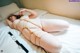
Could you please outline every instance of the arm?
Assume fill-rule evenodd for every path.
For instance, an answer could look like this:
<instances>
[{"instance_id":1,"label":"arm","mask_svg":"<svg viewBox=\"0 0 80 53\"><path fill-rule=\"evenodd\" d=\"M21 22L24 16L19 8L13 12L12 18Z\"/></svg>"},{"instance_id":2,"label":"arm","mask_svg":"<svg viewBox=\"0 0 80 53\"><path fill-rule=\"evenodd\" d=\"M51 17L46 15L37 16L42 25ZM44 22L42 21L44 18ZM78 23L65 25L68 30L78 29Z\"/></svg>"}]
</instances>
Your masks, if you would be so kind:
<instances>
[{"instance_id":1,"label":"arm","mask_svg":"<svg viewBox=\"0 0 80 53\"><path fill-rule=\"evenodd\" d=\"M12 23L12 22L7 19L6 20L6 24L10 26L12 28L13 28Z\"/></svg>"},{"instance_id":2,"label":"arm","mask_svg":"<svg viewBox=\"0 0 80 53\"><path fill-rule=\"evenodd\" d=\"M28 9L23 9L18 13L21 15L22 15L26 12L29 12L30 13L29 18L33 18L37 17L37 13L35 11Z\"/></svg>"}]
</instances>

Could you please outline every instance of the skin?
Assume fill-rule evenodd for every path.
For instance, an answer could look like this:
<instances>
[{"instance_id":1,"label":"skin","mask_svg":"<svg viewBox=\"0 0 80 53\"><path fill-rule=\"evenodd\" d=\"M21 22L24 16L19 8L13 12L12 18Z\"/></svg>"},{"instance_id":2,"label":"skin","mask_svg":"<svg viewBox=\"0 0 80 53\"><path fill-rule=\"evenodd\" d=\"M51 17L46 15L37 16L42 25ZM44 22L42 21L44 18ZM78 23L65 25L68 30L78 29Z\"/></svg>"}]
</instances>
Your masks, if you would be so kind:
<instances>
[{"instance_id":1,"label":"skin","mask_svg":"<svg viewBox=\"0 0 80 53\"><path fill-rule=\"evenodd\" d=\"M16 17L15 16L11 16L10 19L13 23L16 19Z\"/></svg>"},{"instance_id":2,"label":"skin","mask_svg":"<svg viewBox=\"0 0 80 53\"><path fill-rule=\"evenodd\" d=\"M19 13L19 15L22 15L26 12L32 13L29 15L29 18L36 18L37 17L37 13L35 11L28 9L22 9Z\"/></svg>"}]
</instances>

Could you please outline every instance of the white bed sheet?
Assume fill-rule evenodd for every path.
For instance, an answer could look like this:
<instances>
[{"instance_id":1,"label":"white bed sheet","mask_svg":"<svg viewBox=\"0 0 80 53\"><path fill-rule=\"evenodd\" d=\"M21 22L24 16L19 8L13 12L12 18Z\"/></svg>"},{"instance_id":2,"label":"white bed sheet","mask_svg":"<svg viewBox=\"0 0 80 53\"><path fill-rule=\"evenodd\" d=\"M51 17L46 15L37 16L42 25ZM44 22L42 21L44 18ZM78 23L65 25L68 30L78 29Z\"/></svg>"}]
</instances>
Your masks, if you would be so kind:
<instances>
[{"instance_id":1,"label":"white bed sheet","mask_svg":"<svg viewBox=\"0 0 80 53\"><path fill-rule=\"evenodd\" d=\"M42 19L62 19L68 21L70 23L70 27L69 28L66 32L62 33L51 33L55 36L57 37L55 38L58 38L62 44L62 48L60 53L80 53L80 20L71 19L66 17L57 16L52 14L51 14L48 13L40 17Z\"/></svg>"},{"instance_id":2,"label":"white bed sheet","mask_svg":"<svg viewBox=\"0 0 80 53\"><path fill-rule=\"evenodd\" d=\"M11 29L7 26L3 27L1 27L0 30L0 53L19 53L23 52L24 53L24 51L18 47L18 45L13 41L15 40L11 40L13 39L9 36L8 31L14 31L12 32L16 35L20 35L19 34L17 31L9 30Z\"/></svg>"},{"instance_id":3,"label":"white bed sheet","mask_svg":"<svg viewBox=\"0 0 80 53\"><path fill-rule=\"evenodd\" d=\"M71 23L69 29L65 33L52 33L53 35L55 35L56 38L58 38L61 41L62 44L62 48L60 53L80 53L80 20L74 20L74 19L66 18L66 17L55 16L57 15L49 14L49 13L44 13L44 14L42 14L38 18L45 19L46 18L46 19L63 19L63 20L66 20L69 21ZM19 50L22 51L21 49L19 49L17 46L15 46L15 43L13 41L11 41L11 38L9 38L7 39L7 37L6 36L2 36L0 37L0 52L3 48L1 48L1 45L4 45L8 39L8 42L7 43L6 46L4 46L4 48L6 52L3 53L6 53L7 52L7 53L18 53L19 52L19 53L22 53L22 52L19 52ZM32 44L31 43L28 43L28 40L27 43L25 43L25 41L24 40L21 40L22 38L20 38L20 39L18 38L20 42L21 41L26 47L29 48L29 50L31 50L32 51L32 53L42 53L42 50L41 49L37 49L37 47L34 46L31 46ZM3 22L0 22L0 29L6 26ZM3 42L1 42L1 40L5 40L4 44ZM39 14L44 12L43 11L40 12L39 10ZM4 39L2 37L5 37L6 39ZM1 35L1 31L0 31L0 35ZM13 43L9 43L9 41ZM34 50L33 48L35 48ZM38 11L35 11L38 12ZM18 36L15 36L18 37ZM8 49L5 48L8 48ZM28 44L26 45L26 44ZM9 45L7 46L7 45ZM13 52L13 51L15 51ZM18 51L16 52L16 51ZM7 28L6 28L7 29ZM4 35L5 35L5 34ZM15 46L15 47L14 46ZM10 48L10 49L9 48ZM9 50L8 49L9 49ZM17 49L18 49L18 50ZM40 52L39 52L40 51ZM44 52L43 52L44 53Z\"/></svg>"},{"instance_id":4,"label":"white bed sheet","mask_svg":"<svg viewBox=\"0 0 80 53\"><path fill-rule=\"evenodd\" d=\"M0 21L0 28L5 27L6 26L5 21Z\"/></svg>"},{"instance_id":5,"label":"white bed sheet","mask_svg":"<svg viewBox=\"0 0 80 53\"><path fill-rule=\"evenodd\" d=\"M27 53L22 49L20 49L22 48L18 46L15 42L10 36L8 33L9 31L15 36L18 41L26 47L29 52L30 53L45 53L45 51L41 48L34 45L28 41L26 39L26 41L19 35L21 35L19 31L9 28L11 27L6 26L1 28L0 29L0 53Z\"/></svg>"}]
</instances>

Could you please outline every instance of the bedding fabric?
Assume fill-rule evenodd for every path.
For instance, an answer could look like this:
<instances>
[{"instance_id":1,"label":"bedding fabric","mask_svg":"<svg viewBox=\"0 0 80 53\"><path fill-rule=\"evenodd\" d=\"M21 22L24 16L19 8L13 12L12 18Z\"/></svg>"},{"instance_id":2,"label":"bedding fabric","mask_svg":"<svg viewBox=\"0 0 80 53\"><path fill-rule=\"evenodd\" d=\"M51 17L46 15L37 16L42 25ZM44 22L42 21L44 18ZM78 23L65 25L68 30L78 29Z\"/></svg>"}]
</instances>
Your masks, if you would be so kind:
<instances>
[{"instance_id":1,"label":"bedding fabric","mask_svg":"<svg viewBox=\"0 0 80 53\"><path fill-rule=\"evenodd\" d=\"M51 33L57 37L55 38L58 38L62 44L62 48L60 53L80 53L80 20L71 19L69 18L56 15L51 14L49 13L45 14L44 15L39 17L41 19L60 19L68 21L70 23L70 27L69 28L66 32L60 33Z\"/></svg>"},{"instance_id":2,"label":"bedding fabric","mask_svg":"<svg viewBox=\"0 0 80 53\"><path fill-rule=\"evenodd\" d=\"M28 41L26 40L25 42L20 36L20 35L19 31L12 29L7 26L5 27L0 28L0 53L25 53L23 49L17 45L14 41L10 36L8 33L10 30L11 34L12 32L13 34L19 42L25 46L29 52L30 53L45 53L45 51L39 47L38 47L34 45Z\"/></svg>"},{"instance_id":3,"label":"bedding fabric","mask_svg":"<svg viewBox=\"0 0 80 53\"><path fill-rule=\"evenodd\" d=\"M0 21L0 28L7 26L5 23L5 21Z\"/></svg>"}]
</instances>

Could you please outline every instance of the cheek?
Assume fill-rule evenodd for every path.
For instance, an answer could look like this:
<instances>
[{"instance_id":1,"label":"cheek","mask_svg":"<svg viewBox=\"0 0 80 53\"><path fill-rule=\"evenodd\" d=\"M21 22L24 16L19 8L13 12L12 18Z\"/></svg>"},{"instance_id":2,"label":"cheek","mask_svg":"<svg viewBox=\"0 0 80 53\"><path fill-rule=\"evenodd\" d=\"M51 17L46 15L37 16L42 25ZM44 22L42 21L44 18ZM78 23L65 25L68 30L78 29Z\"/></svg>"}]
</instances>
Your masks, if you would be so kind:
<instances>
[{"instance_id":1,"label":"cheek","mask_svg":"<svg viewBox=\"0 0 80 53\"><path fill-rule=\"evenodd\" d=\"M14 16L11 18L16 19L16 17Z\"/></svg>"},{"instance_id":2,"label":"cheek","mask_svg":"<svg viewBox=\"0 0 80 53\"><path fill-rule=\"evenodd\" d=\"M16 20L15 16L14 18L13 16L11 20L13 21Z\"/></svg>"}]
</instances>

